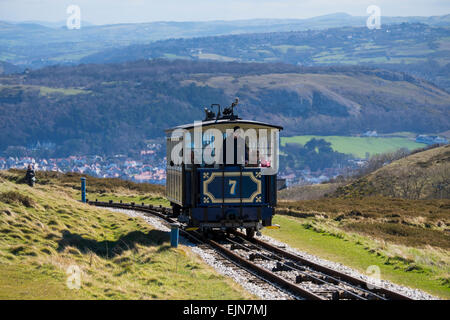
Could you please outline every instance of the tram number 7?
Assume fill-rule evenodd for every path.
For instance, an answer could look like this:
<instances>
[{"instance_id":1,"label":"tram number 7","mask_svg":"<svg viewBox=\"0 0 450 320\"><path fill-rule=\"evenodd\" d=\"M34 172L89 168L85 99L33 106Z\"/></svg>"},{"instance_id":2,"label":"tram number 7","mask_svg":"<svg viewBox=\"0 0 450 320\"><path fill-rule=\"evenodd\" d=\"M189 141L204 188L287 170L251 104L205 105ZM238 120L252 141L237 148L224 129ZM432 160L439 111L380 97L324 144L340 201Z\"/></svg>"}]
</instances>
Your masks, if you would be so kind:
<instances>
[{"instance_id":1,"label":"tram number 7","mask_svg":"<svg viewBox=\"0 0 450 320\"><path fill-rule=\"evenodd\" d=\"M235 180L229 180L229 185L231 186L230 193L231 195L235 195L236 183L238 182Z\"/></svg>"}]
</instances>

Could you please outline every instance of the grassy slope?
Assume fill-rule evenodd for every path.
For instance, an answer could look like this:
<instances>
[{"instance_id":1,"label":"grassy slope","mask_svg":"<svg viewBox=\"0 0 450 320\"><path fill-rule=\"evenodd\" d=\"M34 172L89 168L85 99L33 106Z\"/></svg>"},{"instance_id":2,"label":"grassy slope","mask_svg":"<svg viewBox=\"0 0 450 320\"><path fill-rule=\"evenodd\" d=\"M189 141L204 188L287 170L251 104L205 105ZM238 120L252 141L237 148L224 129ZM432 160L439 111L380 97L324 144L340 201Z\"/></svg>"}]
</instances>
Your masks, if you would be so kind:
<instances>
[{"instance_id":1,"label":"grassy slope","mask_svg":"<svg viewBox=\"0 0 450 320\"><path fill-rule=\"evenodd\" d=\"M284 242L293 247L328 260L338 262L364 273L370 265L377 265L381 271L381 278L414 288L418 288L443 298L450 299L449 263L450 259L448 251L433 249L423 250L376 240L362 236L335 230L329 227L323 227L323 223L313 222L309 219L291 217L279 215L274 218L274 222L282 225L280 230L264 230L264 234Z\"/></svg>"},{"instance_id":2,"label":"grassy slope","mask_svg":"<svg viewBox=\"0 0 450 320\"><path fill-rule=\"evenodd\" d=\"M397 199L381 197L367 197L363 198L325 198L317 200L289 201L279 202L277 213L300 218L312 218L318 222L325 222L329 225L345 230L355 231L395 243L419 247L434 246L446 250L450 250L450 237L449 233L450 219L449 212L450 200L446 199L420 200ZM390 227L380 227L381 223Z\"/></svg>"},{"instance_id":3,"label":"grassy slope","mask_svg":"<svg viewBox=\"0 0 450 320\"><path fill-rule=\"evenodd\" d=\"M450 178L450 145L446 145L441 147L431 149L413 154L399 160L393 162L345 186L338 188L334 195L340 196L355 197L370 195L380 195L424 199L441 197L445 198L449 191L448 182ZM441 188L441 192L435 192L438 184Z\"/></svg>"},{"instance_id":4,"label":"grassy slope","mask_svg":"<svg viewBox=\"0 0 450 320\"><path fill-rule=\"evenodd\" d=\"M282 145L289 143L297 143L303 145L313 138L319 139L323 139L331 143L334 150L342 153L354 155L361 158L365 158L367 152L371 154L369 155L379 154L391 151L394 151L401 148L406 148L410 150L420 148L425 146L425 144L417 143L406 138L398 137L391 137L387 138L381 137L357 137L335 136L308 136L304 136L282 137L281 140Z\"/></svg>"},{"instance_id":5,"label":"grassy slope","mask_svg":"<svg viewBox=\"0 0 450 320\"><path fill-rule=\"evenodd\" d=\"M218 275L195 256L184 245L175 250L169 247L169 234L153 229L141 219L130 218L126 215L88 206L74 200L78 192L68 181L38 185L34 189L14 182L18 174L1 172L0 181L0 262L0 298L7 299L235 299L252 298L240 287L230 280ZM70 265L77 265L81 270L81 290L69 290L66 286L67 277L66 270ZM41 177L41 182L45 183L46 178Z\"/></svg>"},{"instance_id":6,"label":"grassy slope","mask_svg":"<svg viewBox=\"0 0 450 320\"><path fill-rule=\"evenodd\" d=\"M386 111L389 112L382 124L372 122L374 118L369 121L374 125L374 129L384 127L383 132L391 132L400 128L398 120L389 130L385 125L392 122L393 113L400 112L402 120L405 116L404 113L415 105L422 110L419 114L439 114L429 109L432 104L442 111L448 106L448 94L439 89L432 88L428 83L421 84L405 81L393 81L374 75L355 73L285 73L281 72L260 75L250 74L242 76L236 76L232 74L192 74L189 79L184 80L181 84L188 85L207 86L224 91L227 96L239 96L246 108L240 109L239 114L244 118L255 118L254 110L258 110L257 119L282 125L286 133L290 135L311 132L356 132L352 129L358 120L354 119L337 131L341 122L350 117L365 114L364 119L369 111L377 109L378 117ZM318 120L316 114L303 118L300 111L303 107L297 105L297 101L310 101L315 93L319 93L329 97L335 102L329 105L329 113L333 119L327 128L318 126L328 120ZM366 151L377 153L402 147L407 147L413 149L425 146L397 136L394 140L362 139L359 148L353 151L363 158ZM272 103L270 98L262 99L271 89L287 99L282 103ZM335 109L337 104L345 107L350 116L344 117L336 116ZM342 147L350 148L350 154L354 149L353 144L359 140L345 141L338 140ZM286 92L298 94L298 100L291 100L285 96ZM367 149L367 141L375 144ZM413 130L404 126L401 130ZM394 145L386 147L386 143L394 143ZM380 141L384 142L380 146L375 143ZM294 110L290 110L290 106L296 106Z\"/></svg>"},{"instance_id":7,"label":"grassy slope","mask_svg":"<svg viewBox=\"0 0 450 320\"><path fill-rule=\"evenodd\" d=\"M421 289L448 299L450 298L450 200L445 198L441 199L428 199L432 194L429 187L433 183L448 180L449 167L450 146L443 146L414 154L394 162L348 185L338 188L334 195L341 197L327 197L314 200L291 201L302 197L295 195L295 191L315 195L323 194L323 190L298 188L282 192L282 198L292 200L279 202L278 215L274 220L283 227L280 231L266 231L267 234L286 242L300 249L324 258L340 262L362 271L374 264L379 266L382 272L382 277L409 286ZM389 191L405 188L415 189L421 181L425 183L420 200L403 199L378 196Z\"/></svg>"},{"instance_id":8,"label":"grassy slope","mask_svg":"<svg viewBox=\"0 0 450 320\"><path fill-rule=\"evenodd\" d=\"M151 204L157 206L161 205L169 208L170 202L164 196L164 186L160 185L155 185L144 183L135 183L115 178L103 179L101 178L87 177L87 200L106 201L112 200L115 202L123 201L125 203L135 202L137 204ZM75 173L59 174L51 172L40 172L40 183L54 183L71 188L75 199L81 199L80 180L82 175ZM21 175L25 175L25 171L19 171Z\"/></svg>"}]
</instances>

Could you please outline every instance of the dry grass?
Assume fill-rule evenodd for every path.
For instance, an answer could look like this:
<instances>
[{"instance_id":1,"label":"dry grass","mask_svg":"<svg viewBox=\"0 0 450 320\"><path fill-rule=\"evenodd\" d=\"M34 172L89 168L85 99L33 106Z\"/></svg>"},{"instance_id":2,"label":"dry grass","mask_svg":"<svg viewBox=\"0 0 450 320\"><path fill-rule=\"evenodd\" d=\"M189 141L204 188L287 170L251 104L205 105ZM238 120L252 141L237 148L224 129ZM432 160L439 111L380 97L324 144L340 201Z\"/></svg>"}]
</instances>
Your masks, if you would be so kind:
<instances>
[{"instance_id":1,"label":"dry grass","mask_svg":"<svg viewBox=\"0 0 450 320\"><path fill-rule=\"evenodd\" d=\"M389 242L393 243L406 245L412 247L419 247L430 246L446 250L450 250L450 233L437 230L433 230L415 226L407 225L395 222L388 223L382 222L373 222L369 223L366 221L362 221L358 222L348 222L341 227L345 230L356 232Z\"/></svg>"},{"instance_id":2,"label":"dry grass","mask_svg":"<svg viewBox=\"0 0 450 320\"><path fill-rule=\"evenodd\" d=\"M336 196L355 197L360 197L377 195L415 199L450 198L450 186L448 182L450 179L450 145L444 146L416 153L385 166L366 176L356 180L348 185L338 188L335 194Z\"/></svg>"},{"instance_id":3,"label":"dry grass","mask_svg":"<svg viewBox=\"0 0 450 320\"><path fill-rule=\"evenodd\" d=\"M319 199L327 195L334 193L338 187L342 186L342 183L325 183L327 184L322 184L299 186L295 186L282 190L278 194L278 200L289 200L293 201L304 200L314 200Z\"/></svg>"},{"instance_id":4,"label":"dry grass","mask_svg":"<svg viewBox=\"0 0 450 320\"><path fill-rule=\"evenodd\" d=\"M417 247L433 246L447 250L450 248L450 200L446 199L440 200L416 200L396 199L381 197L368 197L360 199L340 198L326 198L319 200L280 202L277 213L302 218L314 218L323 221L329 221L342 230L355 232L379 239L385 240L395 244L402 244Z\"/></svg>"},{"instance_id":5,"label":"dry grass","mask_svg":"<svg viewBox=\"0 0 450 320\"><path fill-rule=\"evenodd\" d=\"M139 183L113 178L98 178L71 172L65 174L57 172L36 171L37 182L37 186L47 185L48 186L60 186L66 188L66 191L71 193L71 196L75 199L81 199L81 186L80 177L86 177L86 187L87 197L89 200L110 201L108 200L140 203L169 206L170 203L164 198L165 186L145 183ZM11 169L7 171L0 171L0 178L19 184L25 184L25 170Z\"/></svg>"},{"instance_id":6,"label":"dry grass","mask_svg":"<svg viewBox=\"0 0 450 320\"><path fill-rule=\"evenodd\" d=\"M28 196L16 191L8 191L6 192L0 193L0 202L3 202L9 204L14 204L23 205L28 208L35 207L36 204L34 200Z\"/></svg>"},{"instance_id":7,"label":"dry grass","mask_svg":"<svg viewBox=\"0 0 450 320\"><path fill-rule=\"evenodd\" d=\"M333 219L337 221L358 220L368 219L410 224L420 226L426 228L431 226L436 229L448 232L450 224L450 199L410 200L373 196L375 197L355 198L325 198L318 200L292 201L281 201L278 206L279 213L299 216L305 214Z\"/></svg>"},{"instance_id":8,"label":"dry grass","mask_svg":"<svg viewBox=\"0 0 450 320\"><path fill-rule=\"evenodd\" d=\"M49 185L47 184L70 187L80 191L80 177L87 177L87 193L95 193L118 192L126 190L132 192L163 195L164 191L164 186L145 183L137 183L116 178L98 178L71 172L63 174L64 173L45 171L39 171L35 174L38 180L37 183L41 185ZM11 181L24 182L25 170L11 169L8 171L4 171L0 173L0 177L2 176Z\"/></svg>"}]
</instances>

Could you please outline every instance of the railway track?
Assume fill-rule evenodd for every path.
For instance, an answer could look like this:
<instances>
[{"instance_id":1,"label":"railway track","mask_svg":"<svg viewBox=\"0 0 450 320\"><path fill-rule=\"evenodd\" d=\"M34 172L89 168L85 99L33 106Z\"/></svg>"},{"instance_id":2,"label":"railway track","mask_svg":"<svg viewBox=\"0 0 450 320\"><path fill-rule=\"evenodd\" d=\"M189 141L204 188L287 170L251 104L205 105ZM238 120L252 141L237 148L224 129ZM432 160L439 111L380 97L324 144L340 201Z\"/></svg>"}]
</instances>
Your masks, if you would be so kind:
<instances>
[{"instance_id":1,"label":"railway track","mask_svg":"<svg viewBox=\"0 0 450 320\"><path fill-rule=\"evenodd\" d=\"M281 287L297 299L324 300L412 300L408 297L381 287L368 288L365 281L321 265L287 251L281 248L255 238L249 239L242 233L236 231L230 234L224 234L213 239L207 238L202 234L196 231L187 231L180 227L180 234L195 243L209 246L221 255L241 268L244 268L262 280ZM171 209L149 205L130 203L123 203L88 201L90 205L139 211L145 214L158 217L170 223L177 223L176 219L171 217Z\"/></svg>"}]
</instances>

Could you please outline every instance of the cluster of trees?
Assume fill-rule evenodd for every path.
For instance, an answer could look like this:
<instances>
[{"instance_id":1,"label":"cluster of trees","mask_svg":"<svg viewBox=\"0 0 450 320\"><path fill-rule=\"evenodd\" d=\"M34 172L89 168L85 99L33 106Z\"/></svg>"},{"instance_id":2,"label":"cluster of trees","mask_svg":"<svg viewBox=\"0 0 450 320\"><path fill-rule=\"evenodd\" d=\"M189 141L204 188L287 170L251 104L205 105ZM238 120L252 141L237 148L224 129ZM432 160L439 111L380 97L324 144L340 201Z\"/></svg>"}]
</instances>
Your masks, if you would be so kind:
<instances>
[{"instance_id":1,"label":"cluster of trees","mask_svg":"<svg viewBox=\"0 0 450 320\"><path fill-rule=\"evenodd\" d=\"M368 160L365 166L357 170L352 176L356 178L362 177L375 171L392 162L403 158L409 155L410 151L406 148L402 148L395 151L372 155Z\"/></svg>"},{"instance_id":2,"label":"cluster of trees","mask_svg":"<svg viewBox=\"0 0 450 320\"><path fill-rule=\"evenodd\" d=\"M430 81L450 92L450 63L439 63L438 60L444 60L447 58L442 55L446 55L449 53L444 52L440 53L436 53L431 57L429 57L426 61L418 63L400 63L380 64L376 65L384 69L398 71L407 73L421 78Z\"/></svg>"},{"instance_id":3,"label":"cluster of trees","mask_svg":"<svg viewBox=\"0 0 450 320\"><path fill-rule=\"evenodd\" d=\"M411 199L427 199L431 198L438 199L446 199L450 198L450 163L445 163L441 165L436 165L428 168L412 167L402 167L397 170L394 175L390 176L387 182L388 177L383 177L387 181L382 195L393 197Z\"/></svg>"},{"instance_id":4,"label":"cluster of trees","mask_svg":"<svg viewBox=\"0 0 450 320\"><path fill-rule=\"evenodd\" d=\"M347 166L347 161L350 157L350 156L333 150L330 143L322 139L317 139L313 138L304 145L293 143L288 143L280 149L281 153L280 160L281 165L280 170L285 172L290 170L297 171L307 169L314 171L321 170L325 168L333 168Z\"/></svg>"}]
</instances>

